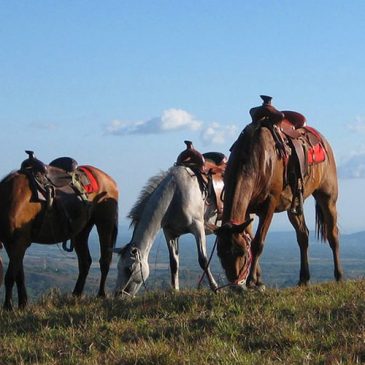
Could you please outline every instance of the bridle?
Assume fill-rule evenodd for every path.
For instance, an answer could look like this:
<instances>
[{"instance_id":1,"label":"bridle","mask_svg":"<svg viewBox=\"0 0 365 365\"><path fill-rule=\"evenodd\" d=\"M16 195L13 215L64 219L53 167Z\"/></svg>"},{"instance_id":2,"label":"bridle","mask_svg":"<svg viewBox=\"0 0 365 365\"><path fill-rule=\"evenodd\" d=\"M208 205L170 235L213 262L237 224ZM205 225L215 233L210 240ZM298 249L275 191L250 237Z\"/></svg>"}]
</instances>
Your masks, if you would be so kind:
<instances>
[{"instance_id":1,"label":"bridle","mask_svg":"<svg viewBox=\"0 0 365 365\"><path fill-rule=\"evenodd\" d=\"M252 241L251 236L245 231L242 233L245 237L247 254L247 258L244 264L241 265L237 279L230 283L221 286L215 289L215 292L219 291L225 288L235 286L241 286L246 282L249 275L252 262L252 257L253 257L252 253L251 242Z\"/></svg>"},{"instance_id":2,"label":"bridle","mask_svg":"<svg viewBox=\"0 0 365 365\"><path fill-rule=\"evenodd\" d=\"M142 280L143 285L146 291L148 291L143 273L143 270L142 257L140 249L134 246L130 246L130 250L135 262L131 265L130 274L130 276L128 280L121 290L120 290L116 293L132 297L133 297L133 295L126 291L126 289L132 280L133 276L138 273L137 269L139 268L139 270Z\"/></svg>"}]
</instances>

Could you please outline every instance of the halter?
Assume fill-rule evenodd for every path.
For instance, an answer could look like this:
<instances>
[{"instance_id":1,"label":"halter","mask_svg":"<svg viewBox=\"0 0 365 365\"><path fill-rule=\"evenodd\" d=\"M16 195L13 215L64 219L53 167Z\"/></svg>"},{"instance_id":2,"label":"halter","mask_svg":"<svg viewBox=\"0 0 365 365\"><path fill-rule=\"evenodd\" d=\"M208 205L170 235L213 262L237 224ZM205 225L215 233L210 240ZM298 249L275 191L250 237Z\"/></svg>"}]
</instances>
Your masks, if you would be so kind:
<instances>
[{"instance_id":1,"label":"halter","mask_svg":"<svg viewBox=\"0 0 365 365\"><path fill-rule=\"evenodd\" d=\"M237 279L230 283L221 286L214 290L217 292L227 287L236 286L240 286L247 281L247 278L249 274L252 262L252 254L251 241L252 241L251 237L248 233L244 231L243 234L245 235L245 239L247 243L247 255L248 257L246 261L242 266L240 269Z\"/></svg>"},{"instance_id":2,"label":"halter","mask_svg":"<svg viewBox=\"0 0 365 365\"><path fill-rule=\"evenodd\" d=\"M132 250L136 250L135 259L135 263L132 264L132 268L130 276L128 280L122 289L117 292L131 297L134 296L125 290L130 283L134 274L139 273L135 271L138 264L139 267L143 285L146 291L148 291L145 280L143 275L142 264L142 257L140 249L134 246L130 246Z\"/></svg>"}]
</instances>

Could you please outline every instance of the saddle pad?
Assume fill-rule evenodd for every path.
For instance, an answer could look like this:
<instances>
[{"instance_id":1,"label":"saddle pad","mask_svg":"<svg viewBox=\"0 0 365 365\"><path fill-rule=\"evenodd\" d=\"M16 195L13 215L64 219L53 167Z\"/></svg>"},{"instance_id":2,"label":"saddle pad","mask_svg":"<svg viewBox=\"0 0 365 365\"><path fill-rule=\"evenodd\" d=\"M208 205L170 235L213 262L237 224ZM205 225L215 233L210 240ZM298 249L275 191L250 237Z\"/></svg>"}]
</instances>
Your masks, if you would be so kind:
<instances>
[{"instance_id":1,"label":"saddle pad","mask_svg":"<svg viewBox=\"0 0 365 365\"><path fill-rule=\"evenodd\" d=\"M85 189L86 193L90 193L97 192L99 189L99 185L97 181L93 175L89 166L79 166L78 169L84 172L89 182L88 184L83 185L84 189Z\"/></svg>"},{"instance_id":2,"label":"saddle pad","mask_svg":"<svg viewBox=\"0 0 365 365\"><path fill-rule=\"evenodd\" d=\"M324 161L326 156L325 151L321 143L319 143L309 149L308 152L308 164L311 165L317 163L323 162Z\"/></svg>"}]
</instances>

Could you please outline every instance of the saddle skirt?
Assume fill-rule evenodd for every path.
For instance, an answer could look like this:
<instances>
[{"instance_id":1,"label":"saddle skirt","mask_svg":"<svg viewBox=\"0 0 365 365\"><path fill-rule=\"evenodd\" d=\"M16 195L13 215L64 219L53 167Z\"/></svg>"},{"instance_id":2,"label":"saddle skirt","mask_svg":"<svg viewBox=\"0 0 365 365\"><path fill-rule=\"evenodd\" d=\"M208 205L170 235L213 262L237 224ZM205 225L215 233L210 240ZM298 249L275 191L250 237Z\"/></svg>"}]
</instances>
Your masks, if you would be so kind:
<instances>
[{"instance_id":1,"label":"saddle skirt","mask_svg":"<svg viewBox=\"0 0 365 365\"><path fill-rule=\"evenodd\" d=\"M295 127L292 122L287 119L283 119L282 121L274 126L274 130L277 134L282 143L281 149L282 149L281 153L286 153L286 160L288 160L290 155L292 156L296 156L298 161L301 177L303 178L309 174L309 169L311 165L323 162L326 158L326 152L322 138L318 131L312 127L310 127L305 124L298 128Z\"/></svg>"}]
</instances>

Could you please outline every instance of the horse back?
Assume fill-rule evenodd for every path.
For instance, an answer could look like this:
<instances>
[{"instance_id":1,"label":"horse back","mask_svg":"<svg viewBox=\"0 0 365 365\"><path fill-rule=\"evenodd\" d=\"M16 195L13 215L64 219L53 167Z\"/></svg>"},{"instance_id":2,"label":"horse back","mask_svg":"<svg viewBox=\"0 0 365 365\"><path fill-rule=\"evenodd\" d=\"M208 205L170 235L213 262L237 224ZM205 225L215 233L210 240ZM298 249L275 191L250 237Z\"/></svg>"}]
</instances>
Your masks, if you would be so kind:
<instances>
[{"instance_id":1,"label":"horse back","mask_svg":"<svg viewBox=\"0 0 365 365\"><path fill-rule=\"evenodd\" d=\"M80 167L87 171L89 171L91 175L95 180L97 184L97 188L90 195L91 200L96 196L100 196L106 198L110 198L118 200L119 194L118 188L117 184L113 178L103 171L93 166L88 165L80 166Z\"/></svg>"}]
</instances>

